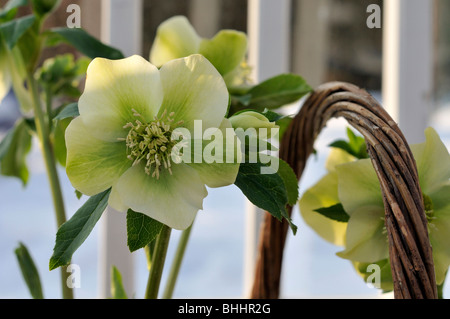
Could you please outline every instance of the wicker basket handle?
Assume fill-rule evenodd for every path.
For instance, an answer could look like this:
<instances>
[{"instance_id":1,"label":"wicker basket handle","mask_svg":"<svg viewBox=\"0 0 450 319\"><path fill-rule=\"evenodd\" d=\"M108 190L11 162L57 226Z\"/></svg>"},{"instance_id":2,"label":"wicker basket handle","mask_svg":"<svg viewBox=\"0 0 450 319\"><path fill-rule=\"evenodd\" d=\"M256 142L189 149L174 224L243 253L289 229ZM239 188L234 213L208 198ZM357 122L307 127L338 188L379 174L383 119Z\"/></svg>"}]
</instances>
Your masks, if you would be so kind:
<instances>
[{"instance_id":1,"label":"wicker basket handle","mask_svg":"<svg viewBox=\"0 0 450 319\"><path fill-rule=\"evenodd\" d=\"M389 115L369 93L351 84L339 82L329 82L317 88L304 104L286 132L281 143L280 157L289 163L300 180L308 158L313 151L313 143L330 118L342 117L365 137L367 150L380 182L385 209L385 223L389 240L389 253L394 286L394 297L400 299L437 298L437 293L432 252L427 229L427 223L421 191L418 180L417 167L407 142L397 125ZM274 299L279 297L280 278L284 246L288 228L286 221L281 223L266 213L261 232L255 277L251 298L260 299Z\"/></svg>"}]
</instances>

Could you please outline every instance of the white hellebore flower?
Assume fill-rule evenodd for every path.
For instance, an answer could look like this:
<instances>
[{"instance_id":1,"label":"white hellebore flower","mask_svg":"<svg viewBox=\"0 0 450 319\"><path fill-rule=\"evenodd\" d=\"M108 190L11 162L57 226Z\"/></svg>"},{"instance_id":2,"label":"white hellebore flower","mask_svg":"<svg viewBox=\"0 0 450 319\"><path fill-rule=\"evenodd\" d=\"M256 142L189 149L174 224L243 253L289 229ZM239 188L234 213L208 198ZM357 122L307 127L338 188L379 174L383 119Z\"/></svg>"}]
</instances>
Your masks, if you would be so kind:
<instances>
[{"instance_id":1,"label":"white hellebore flower","mask_svg":"<svg viewBox=\"0 0 450 319\"><path fill-rule=\"evenodd\" d=\"M177 141L173 137L174 130L182 128L194 133L194 122L200 121L204 130L220 131L232 127L225 117L227 111L229 95L222 77L209 61L199 54L167 62L159 69L139 55L120 60L94 59L88 67L85 90L79 101L80 116L71 122L66 132L67 156L67 174L74 187L90 197L112 187L108 204L120 211L126 211L131 208L175 229L186 229L191 225L207 194L206 186L213 187L227 186L234 183L239 169L239 159L231 163L182 162L177 164L170 155Z\"/></svg>"}]
</instances>

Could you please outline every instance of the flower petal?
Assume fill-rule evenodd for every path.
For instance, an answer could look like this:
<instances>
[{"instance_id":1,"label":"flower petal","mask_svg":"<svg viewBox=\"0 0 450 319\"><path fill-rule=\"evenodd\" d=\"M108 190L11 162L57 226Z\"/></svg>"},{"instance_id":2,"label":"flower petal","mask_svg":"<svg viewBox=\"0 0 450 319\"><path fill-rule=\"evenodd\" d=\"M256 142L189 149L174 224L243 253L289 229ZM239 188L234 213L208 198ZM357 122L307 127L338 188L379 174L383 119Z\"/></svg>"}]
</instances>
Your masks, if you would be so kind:
<instances>
[{"instance_id":1,"label":"flower petal","mask_svg":"<svg viewBox=\"0 0 450 319\"><path fill-rule=\"evenodd\" d=\"M200 44L199 53L206 57L217 69L220 74L224 75L234 70L244 60L247 50L247 37L245 33L233 30L222 30L215 35L213 39L203 39Z\"/></svg>"},{"instance_id":2,"label":"flower petal","mask_svg":"<svg viewBox=\"0 0 450 319\"><path fill-rule=\"evenodd\" d=\"M326 175L316 184L305 192L299 202L300 213L307 224L321 237L329 242L339 246L344 246L345 234L347 227L347 223L338 222L330 219L314 211L321 208L329 207L339 203L337 188L337 174L333 172Z\"/></svg>"},{"instance_id":3,"label":"flower petal","mask_svg":"<svg viewBox=\"0 0 450 319\"><path fill-rule=\"evenodd\" d=\"M361 207L354 211L349 220L347 230L346 237L345 250L336 254L342 258L360 262L376 262L388 258L388 247L387 236L384 231L384 209L377 206L364 206L366 207Z\"/></svg>"},{"instance_id":4,"label":"flower petal","mask_svg":"<svg viewBox=\"0 0 450 319\"><path fill-rule=\"evenodd\" d=\"M124 213L128 211L128 207L124 204L120 194L118 191L116 186L114 185L113 184L111 191L110 196L109 194L108 205L110 206L117 211L120 212Z\"/></svg>"},{"instance_id":5,"label":"flower petal","mask_svg":"<svg viewBox=\"0 0 450 319\"><path fill-rule=\"evenodd\" d=\"M85 125L79 116L71 122L67 128L65 138L66 136L67 155L66 172L74 188L89 196L97 194L111 187L118 178L131 166L132 162L127 157L125 142L107 142L100 140L93 136Z\"/></svg>"},{"instance_id":6,"label":"flower petal","mask_svg":"<svg viewBox=\"0 0 450 319\"><path fill-rule=\"evenodd\" d=\"M201 163L196 163L193 159L188 165L195 169L204 183L209 187L216 188L230 185L235 182L239 169L242 157L241 150L240 141L234 132L228 119L224 119L219 129L218 134L212 134L216 137L211 141L203 140L203 144L201 157L202 159ZM207 152L206 149L214 149L214 152ZM195 158L195 149L194 151L194 160Z\"/></svg>"},{"instance_id":7,"label":"flower petal","mask_svg":"<svg viewBox=\"0 0 450 319\"><path fill-rule=\"evenodd\" d=\"M447 185L430 195L433 205L433 214L434 218L429 221L429 231L430 241L433 248L433 255L437 282L440 284L444 281L446 273L450 264L450 245L448 244L450 241L450 205L449 201L450 195L450 185L448 182Z\"/></svg>"},{"instance_id":8,"label":"flower petal","mask_svg":"<svg viewBox=\"0 0 450 319\"><path fill-rule=\"evenodd\" d=\"M426 142L420 144L412 145L411 148L417 164L419 175L420 184L423 191L426 195L432 193L444 183L448 182L450 175L450 156L448 151L436 131L432 128L428 128L425 130Z\"/></svg>"},{"instance_id":9,"label":"flower petal","mask_svg":"<svg viewBox=\"0 0 450 319\"><path fill-rule=\"evenodd\" d=\"M202 120L201 124L202 128L196 127L200 132L204 129L211 128L219 128L226 113L228 108L229 96L227 88L222 77L208 60L203 56L196 54L188 57L171 61L163 65L160 70L164 93L164 100L160 112L161 113L167 110L168 113L175 112L174 118L175 122L179 121L183 121L183 126L193 133L194 129L194 120Z\"/></svg>"},{"instance_id":10,"label":"flower petal","mask_svg":"<svg viewBox=\"0 0 450 319\"><path fill-rule=\"evenodd\" d=\"M143 213L156 220L172 228L182 230L188 228L192 223L198 210L202 209L203 200L207 195L206 187L195 170L184 164L176 164L172 165L173 176L169 174L168 170L162 169L159 180L148 175L144 171L144 164L141 163L132 167L121 176L117 183L117 191L119 192L124 204L137 212Z\"/></svg>"},{"instance_id":11,"label":"flower petal","mask_svg":"<svg viewBox=\"0 0 450 319\"><path fill-rule=\"evenodd\" d=\"M347 152L343 150L338 148L332 147L328 156L327 159L325 166L328 172L330 172L335 171L337 166L341 164L342 164L355 161L356 159L355 157L351 155Z\"/></svg>"},{"instance_id":12,"label":"flower petal","mask_svg":"<svg viewBox=\"0 0 450 319\"><path fill-rule=\"evenodd\" d=\"M8 66L8 58L7 54L6 49L2 47L2 42L1 44L2 39L0 37L0 104L3 99L9 92L11 88L11 77Z\"/></svg>"},{"instance_id":13,"label":"flower petal","mask_svg":"<svg viewBox=\"0 0 450 319\"><path fill-rule=\"evenodd\" d=\"M161 23L157 30L156 36L150 52L150 61L154 64L159 67L171 60L189 56L190 55L198 52L201 40L195 30L186 17L182 16L175 16Z\"/></svg>"},{"instance_id":14,"label":"flower petal","mask_svg":"<svg viewBox=\"0 0 450 319\"><path fill-rule=\"evenodd\" d=\"M133 108L148 121L153 120L159 109L163 99L163 92L158 69L143 58L136 55L131 57L119 60L112 60L97 58L92 61L88 68L85 90L79 101L79 111L84 123L92 135L103 140L113 142L120 138L125 138L128 132L122 127L129 122L133 122L137 119L134 115Z\"/></svg>"},{"instance_id":15,"label":"flower petal","mask_svg":"<svg viewBox=\"0 0 450 319\"><path fill-rule=\"evenodd\" d=\"M336 167L336 170L338 174L338 182L339 198L346 212L352 217L354 211L358 210L361 206L376 206L384 210L384 206L379 182L371 162L369 159L360 160L343 164Z\"/></svg>"}]
</instances>

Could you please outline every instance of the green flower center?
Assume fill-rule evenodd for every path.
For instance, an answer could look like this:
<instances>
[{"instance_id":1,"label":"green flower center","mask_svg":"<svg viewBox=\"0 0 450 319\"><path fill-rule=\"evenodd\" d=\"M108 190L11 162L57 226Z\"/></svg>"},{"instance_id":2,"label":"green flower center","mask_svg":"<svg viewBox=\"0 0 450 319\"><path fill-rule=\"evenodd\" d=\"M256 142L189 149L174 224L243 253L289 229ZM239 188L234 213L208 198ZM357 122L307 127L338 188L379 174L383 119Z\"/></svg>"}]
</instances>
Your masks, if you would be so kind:
<instances>
[{"instance_id":1,"label":"green flower center","mask_svg":"<svg viewBox=\"0 0 450 319\"><path fill-rule=\"evenodd\" d=\"M434 208L432 200L430 197L423 193L422 192L423 197L424 207L426 215L428 222L430 222L435 219L434 212Z\"/></svg>"},{"instance_id":2,"label":"green flower center","mask_svg":"<svg viewBox=\"0 0 450 319\"><path fill-rule=\"evenodd\" d=\"M178 143L173 138L172 134L175 128L182 124L182 120L174 124L174 112L167 114L166 109L159 118L156 115L153 122L147 123L143 117L134 109L132 109L136 118L135 123L130 122L125 125L123 129L130 129L125 140L127 148L128 159L133 160L133 166L145 161L145 173L159 180L161 170L166 168L172 176L171 163L171 156L172 148Z\"/></svg>"}]
</instances>

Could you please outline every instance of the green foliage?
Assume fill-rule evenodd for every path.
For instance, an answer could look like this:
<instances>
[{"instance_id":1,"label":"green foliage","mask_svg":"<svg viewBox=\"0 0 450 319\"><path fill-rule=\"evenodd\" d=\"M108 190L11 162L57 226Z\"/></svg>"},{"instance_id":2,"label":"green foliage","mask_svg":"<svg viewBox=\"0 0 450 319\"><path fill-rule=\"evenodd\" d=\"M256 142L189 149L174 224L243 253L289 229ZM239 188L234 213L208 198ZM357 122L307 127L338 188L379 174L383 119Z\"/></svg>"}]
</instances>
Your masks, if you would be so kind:
<instances>
[{"instance_id":1,"label":"green foliage","mask_svg":"<svg viewBox=\"0 0 450 319\"><path fill-rule=\"evenodd\" d=\"M69 118L73 118L79 116L78 104L76 101L75 103L71 103L63 107L60 111L53 119L54 120L63 120Z\"/></svg>"},{"instance_id":2,"label":"green foliage","mask_svg":"<svg viewBox=\"0 0 450 319\"><path fill-rule=\"evenodd\" d=\"M30 0L33 11L38 17L42 17L47 15L57 8L60 2L60 0Z\"/></svg>"},{"instance_id":3,"label":"green foliage","mask_svg":"<svg viewBox=\"0 0 450 319\"><path fill-rule=\"evenodd\" d=\"M5 5L0 12L0 22L4 22L12 20L16 15L19 7L24 6L28 4L28 0L9 0Z\"/></svg>"},{"instance_id":4,"label":"green foliage","mask_svg":"<svg viewBox=\"0 0 450 319\"><path fill-rule=\"evenodd\" d=\"M38 271L32 258L27 248L23 243L19 243L19 246L15 250L15 254L17 259L24 279L31 295L35 299L42 299L44 298L40 279Z\"/></svg>"},{"instance_id":5,"label":"green foliage","mask_svg":"<svg viewBox=\"0 0 450 319\"><path fill-rule=\"evenodd\" d=\"M41 86L47 90L49 90L53 97L62 96L72 98L78 98L81 94L78 88L81 79L85 77L87 68L91 60L88 58L83 57L75 61L72 54L65 54L63 55L59 55L48 59L44 62L42 67L37 70L35 76L38 80Z\"/></svg>"},{"instance_id":6,"label":"green foliage","mask_svg":"<svg viewBox=\"0 0 450 319\"><path fill-rule=\"evenodd\" d=\"M70 263L71 257L87 238L102 215L107 206L110 192L110 189L89 198L83 206L74 214L70 220L65 223L57 230L56 241L52 256L49 265L49 269L52 270Z\"/></svg>"},{"instance_id":7,"label":"green foliage","mask_svg":"<svg viewBox=\"0 0 450 319\"><path fill-rule=\"evenodd\" d=\"M124 58L124 55L118 50L109 46L104 44L98 40L82 29L78 28L55 28L51 29L50 33L53 37L53 42L58 44L58 41L63 41L69 43L79 51L88 57L92 59L99 57L106 58L114 60Z\"/></svg>"},{"instance_id":8,"label":"green foliage","mask_svg":"<svg viewBox=\"0 0 450 319\"><path fill-rule=\"evenodd\" d=\"M5 176L17 177L22 181L23 185L27 184L29 176L29 172L27 167L26 158L31 149L32 139L28 125L22 118L16 124L6 135L0 144L0 173Z\"/></svg>"},{"instance_id":9,"label":"green foliage","mask_svg":"<svg viewBox=\"0 0 450 319\"><path fill-rule=\"evenodd\" d=\"M133 252L141 248L143 248L154 241L162 230L163 224L151 218L144 214L136 212L130 209L127 213L127 242L130 252Z\"/></svg>"},{"instance_id":10,"label":"green foliage","mask_svg":"<svg viewBox=\"0 0 450 319\"><path fill-rule=\"evenodd\" d=\"M27 16L23 17L1 24L0 27L0 31L3 38L5 42L10 50L16 45L18 41L28 30L28 29L32 27L35 21L35 17L32 15Z\"/></svg>"},{"instance_id":11,"label":"green foliage","mask_svg":"<svg viewBox=\"0 0 450 319\"><path fill-rule=\"evenodd\" d=\"M122 277L118 269L114 266L113 266L111 270L111 295L113 299L128 299L126 292L123 285L122 278Z\"/></svg>"},{"instance_id":12,"label":"green foliage","mask_svg":"<svg viewBox=\"0 0 450 319\"><path fill-rule=\"evenodd\" d=\"M334 205L329 207L321 208L314 211L332 220L340 222L348 222L350 217L346 212L344 209L343 205L339 203L339 204Z\"/></svg>"},{"instance_id":13,"label":"green foliage","mask_svg":"<svg viewBox=\"0 0 450 319\"><path fill-rule=\"evenodd\" d=\"M281 221L284 217L288 221L294 234L296 233L297 228L292 222L287 212L286 206L295 197L295 193L290 187L289 189L290 195L289 196L287 188L292 185L292 181L289 181L291 174L283 173L284 179L279 172L273 172L270 174L261 174L263 168L268 169L268 164L259 163L241 163L238 175L235 184L254 205L269 212L273 216Z\"/></svg>"},{"instance_id":14,"label":"green foliage","mask_svg":"<svg viewBox=\"0 0 450 319\"><path fill-rule=\"evenodd\" d=\"M297 101L308 93L312 92L312 89L302 77L292 74L280 74L246 90L236 90L231 92L233 102L231 115L238 111L246 108L261 111L261 112L266 109L272 110Z\"/></svg>"},{"instance_id":15,"label":"green foliage","mask_svg":"<svg viewBox=\"0 0 450 319\"><path fill-rule=\"evenodd\" d=\"M364 138L356 135L350 128L347 128L348 141L342 140L338 140L330 144L329 146L341 149L345 151L358 159L363 159L368 158L368 155Z\"/></svg>"}]
</instances>

